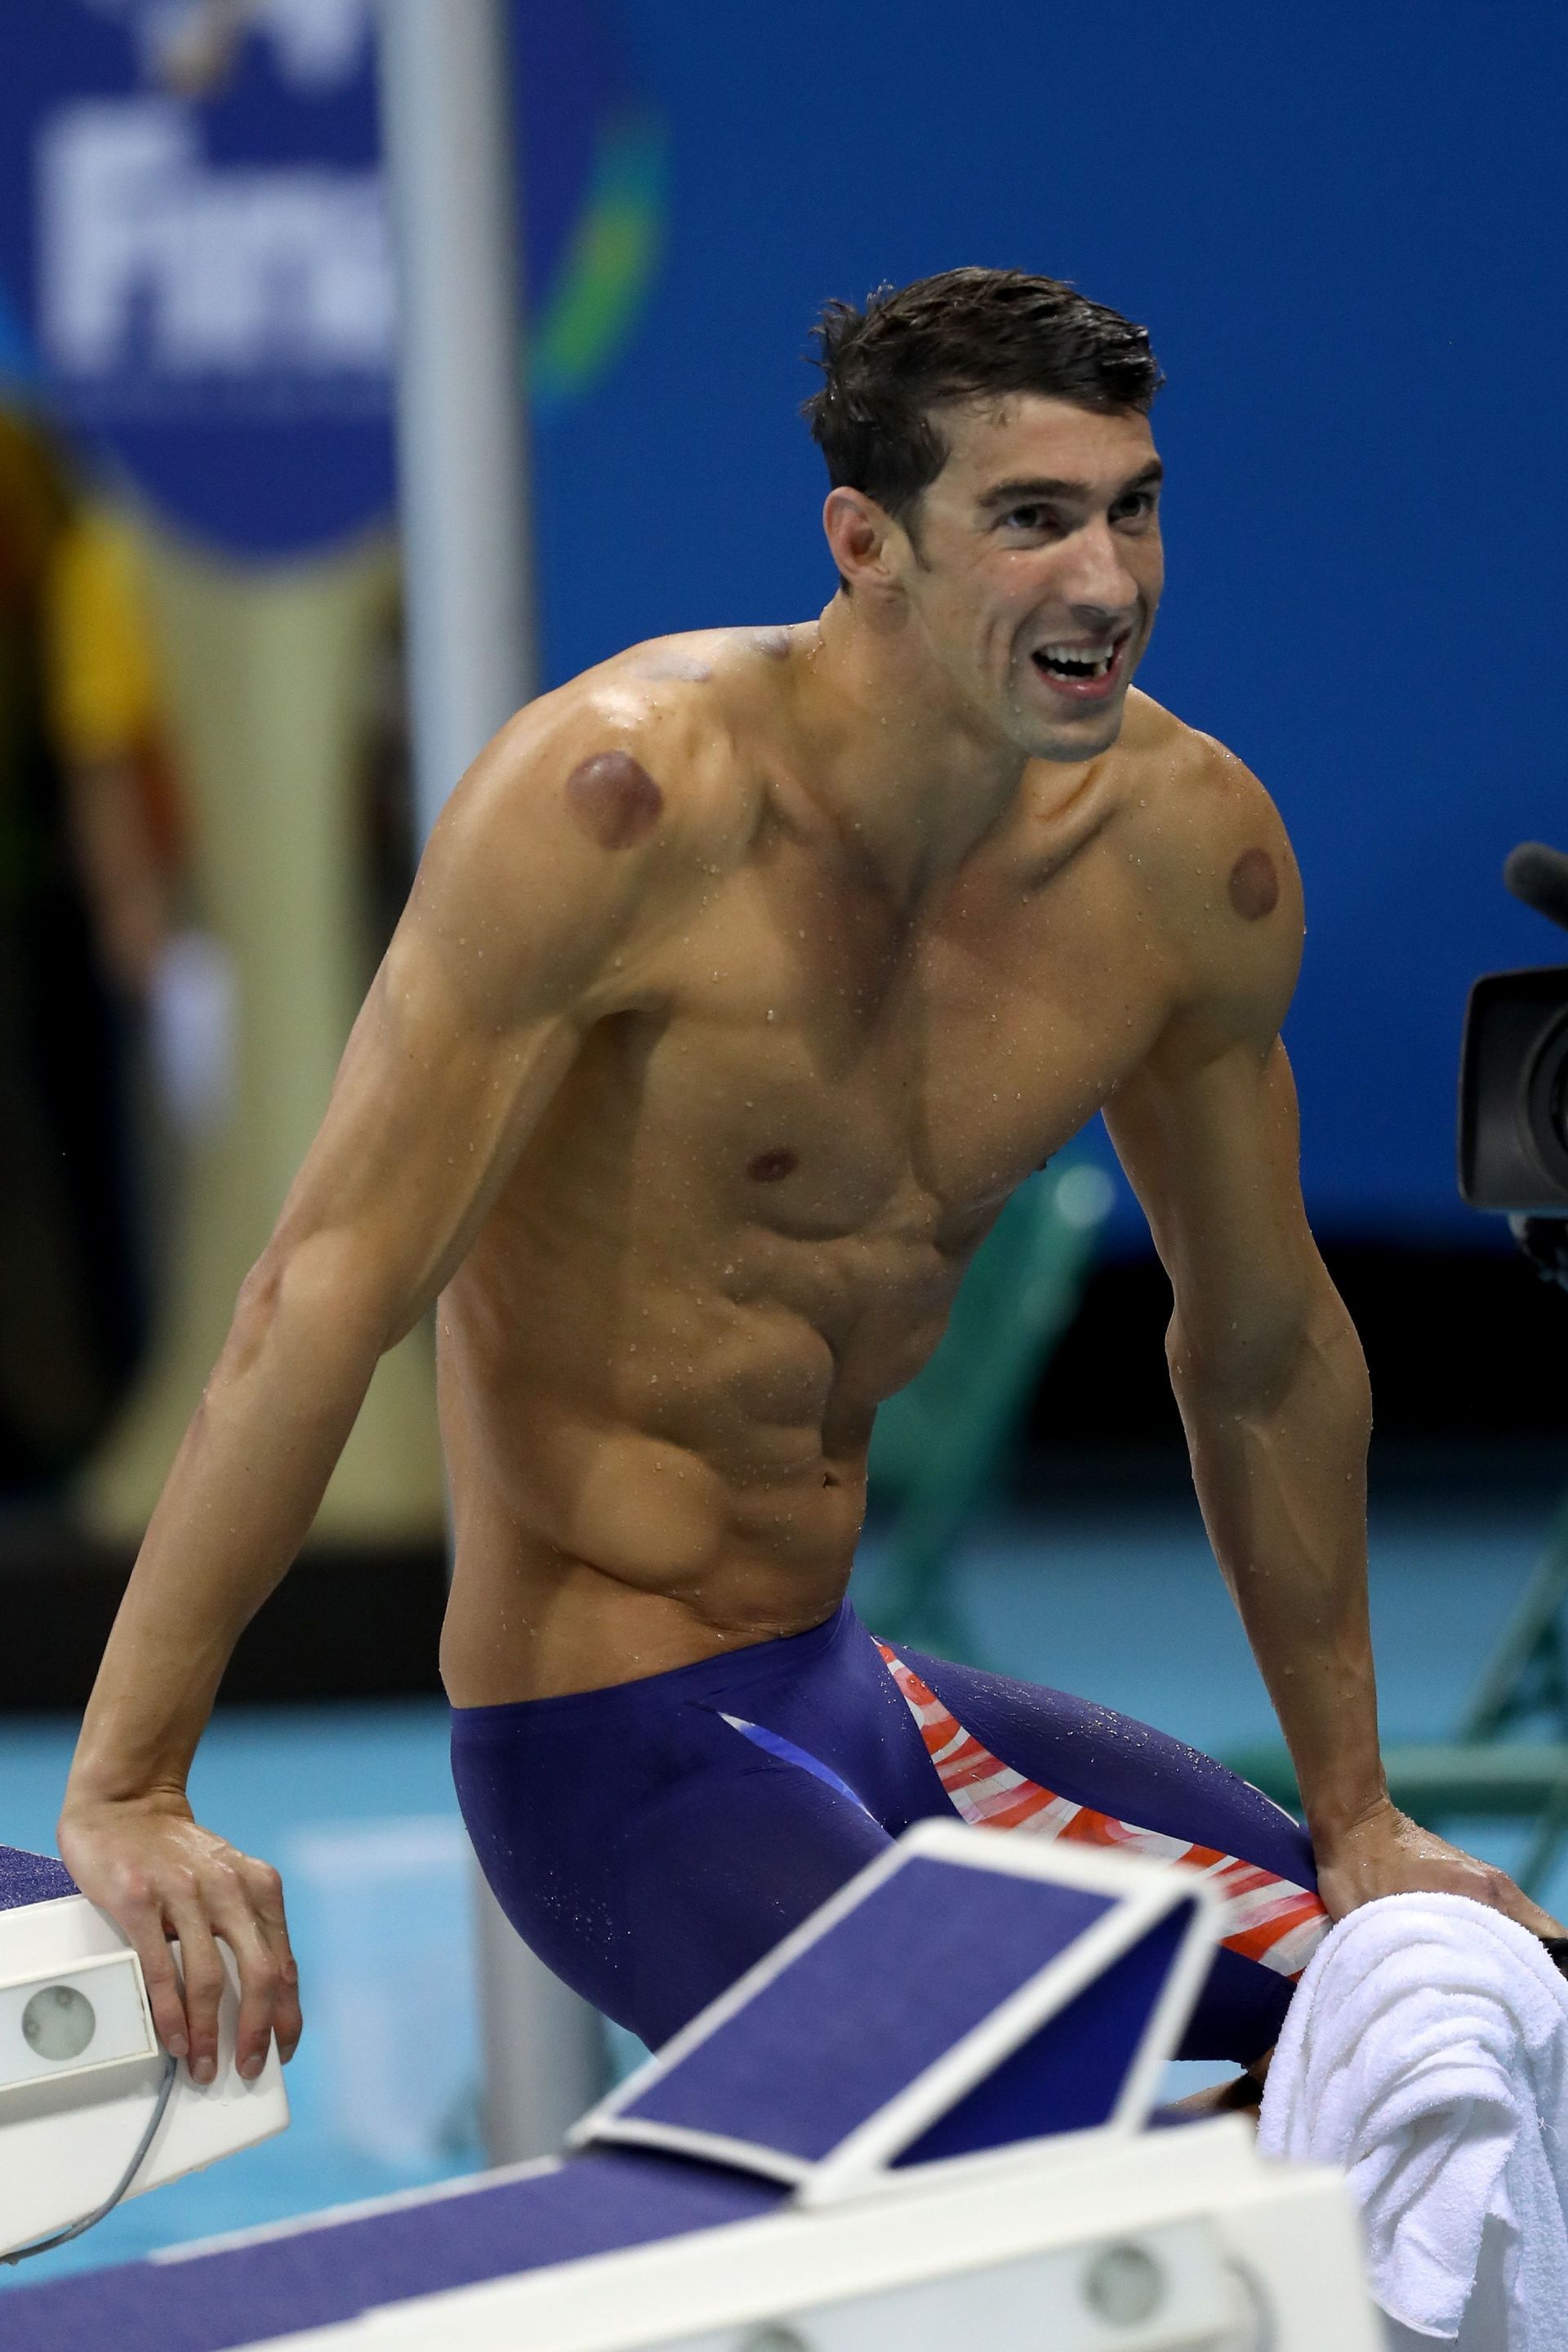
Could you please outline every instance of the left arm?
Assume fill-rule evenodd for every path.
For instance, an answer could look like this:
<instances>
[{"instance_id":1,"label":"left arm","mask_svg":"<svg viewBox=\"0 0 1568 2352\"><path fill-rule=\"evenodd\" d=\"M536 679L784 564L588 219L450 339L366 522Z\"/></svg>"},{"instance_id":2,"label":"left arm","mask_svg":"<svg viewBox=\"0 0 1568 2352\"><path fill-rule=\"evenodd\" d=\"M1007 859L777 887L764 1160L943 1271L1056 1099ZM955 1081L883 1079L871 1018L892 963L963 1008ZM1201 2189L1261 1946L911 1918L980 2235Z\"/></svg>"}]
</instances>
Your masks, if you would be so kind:
<instances>
[{"instance_id":1,"label":"left arm","mask_svg":"<svg viewBox=\"0 0 1568 2352\"><path fill-rule=\"evenodd\" d=\"M1147 1213L1175 1299L1166 1349L1206 1528L1278 1714L1296 1769L1325 1902L1336 1916L1377 1895L1422 1889L1460 1893L1506 1911L1539 1933L1561 1932L1501 1872L1463 1854L1393 1808L1381 1767L1366 1582L1366 1454L1371 1424L1370 1386L1357 1335L1313 1244L1300 1195L1295 1092L1279 1029L1295 982L1302 928L1295 870L1279 820L1259 787L1229 761L1215 796L1214 877L1187 908L1193 983L1145 1063L1106 1110L1113 1140ZM1262 840L1282 882L1278 905L1264 918L1236 915L1224 887L1231 858Z\"/></svg>"}]
</instances>

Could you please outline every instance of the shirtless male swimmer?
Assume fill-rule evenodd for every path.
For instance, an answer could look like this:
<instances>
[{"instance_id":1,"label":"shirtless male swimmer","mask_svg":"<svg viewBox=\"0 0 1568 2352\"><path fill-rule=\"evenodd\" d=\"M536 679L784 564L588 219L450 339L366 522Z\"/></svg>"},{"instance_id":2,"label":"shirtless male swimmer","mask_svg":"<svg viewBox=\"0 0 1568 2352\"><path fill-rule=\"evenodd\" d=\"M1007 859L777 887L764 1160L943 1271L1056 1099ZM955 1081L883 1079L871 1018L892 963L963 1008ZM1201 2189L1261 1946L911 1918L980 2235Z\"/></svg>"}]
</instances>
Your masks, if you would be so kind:
<instances>
[{"instance_id":1,"label":"shirtless male swimmer","mask_svg":"<svg viewBox=\"0 0 1568 2352\"><path fill-rule=\"evenodd\" d=\"M463 1813L499 1900L542 1958L606 2011L658 2044L917 1817L954 1813L1135 1845L1209 1864L1232 1904L1186 2053L1255 2063L1268 2048L1324 1918L1396 1890L1459 1891L1553 1931L1514 1885L1394 1811L1381 1774L1365 1596L1366 1369L1304 1222L1291 1078L1279 1038L1303 934L1297 869L1266 792L1230 753L1130 688L1162 591L1159 471L1147 414L1161 380L1142 331L1050 279L963 268L826 314L811 423L833 480L824 523L842 585L817 622L708 632L635 648L528 707L505 727L453 794L350 1043L321 1128L256 1269L150 1527L89 1706L58 1832L63 1859L137 1946L162 2039L203 2077L213 2068L221 1937L241 1970L240 2063L298 2042L300 2007L277 1873L193 1822L185 1775L235 1640L301 1545L379 1356L438 1301L440 1407L455 1514L455 1569L441 1656ZM1310 1834L1206 1758L1083 1701L879 1645L845 1602L874 1411L932 1351L966 1263L1011 1191L1102 1106L1174 1289L1168 1353L1207 1527L1295 1758Z\"/></svg>"}]
</instances>

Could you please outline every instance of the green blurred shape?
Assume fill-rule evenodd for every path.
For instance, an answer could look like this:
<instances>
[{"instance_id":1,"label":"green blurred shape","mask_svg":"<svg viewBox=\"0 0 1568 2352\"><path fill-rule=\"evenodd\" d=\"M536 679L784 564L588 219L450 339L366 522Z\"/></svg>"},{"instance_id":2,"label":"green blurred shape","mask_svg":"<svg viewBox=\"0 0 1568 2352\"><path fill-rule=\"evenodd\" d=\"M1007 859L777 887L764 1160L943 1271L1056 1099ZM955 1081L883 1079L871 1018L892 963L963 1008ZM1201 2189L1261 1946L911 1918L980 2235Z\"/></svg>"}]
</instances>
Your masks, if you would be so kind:
<instances>
[{"instance_id":1,"label":"green blurred shape","mask_svg":"<svg viewBox=\"0 0 1568 2352\"><path fill-rule=\"evenodd\" d=\"M617 112L602 126L586 201L569 241L563 261L531 331L529 361L532 396L536 407L548 410L578 396L608 369L635 331L654 278L662 245L667 154L665 127L651 110L638 106Z\"/></svg>"},{"instance_id":2,"label":"green blurred shape","mask_svg":"<svg viewBox=\"0 0 1568 2352\"><path fill-rule=\"evenodd\" d=\"M944 1336L921 1372L879 1409L868 1456L872 1501L892 1507L892 1519L874 1578L871 1611L882 1636L959 1656L964 1643L952 1609L949 1567L967 1521L999 1482L1040 1372L1078 1307L1101 1226L1115 1196L1110 1179L1086 1154L1062 1155L1012 1196L964 1275Z\"/></svg>"}]
</instances>

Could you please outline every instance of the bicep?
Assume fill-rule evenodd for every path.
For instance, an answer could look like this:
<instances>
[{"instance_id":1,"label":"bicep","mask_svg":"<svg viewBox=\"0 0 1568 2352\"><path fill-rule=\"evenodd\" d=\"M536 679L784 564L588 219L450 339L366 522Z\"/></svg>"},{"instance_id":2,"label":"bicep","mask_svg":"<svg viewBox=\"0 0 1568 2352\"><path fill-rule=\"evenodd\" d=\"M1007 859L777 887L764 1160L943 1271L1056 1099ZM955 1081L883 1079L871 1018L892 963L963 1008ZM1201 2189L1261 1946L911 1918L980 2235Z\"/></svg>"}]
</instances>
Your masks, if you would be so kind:
<instances>
[{"instance_id":1,"label":"bicep","mask_svg":"<svg viewBox=\"0 0 1568 2352\"><path fill-rule=\"evenodd\" d=\"M395 940L355 1023L321 1126L285 1203L268 1255L330 1256L341 1283L360 1292L386 1344L409 1328L454 1272L577 1051L582 1032L569 1007L537 1009L503 1023L476 1021L466 992L428 940L416 935Z\"/></svg>"},{"instance_id":2,"label":"bicep","mask_svg":"<svg viewBox=\"0 0 1568 2352\"><path fill-rule=\"evenodd\" d=\"M1106 1108L1107 1127L1143 1208L1173 1291L1183 1348L1244 1381L1259 1360L1278 1361L1319 1309L1329 1286L1304 1214L1299 1174L1299 1121L1295 1086L1280 1033L1297 981L1305 927L1300 879L1282 823L1260 784L1230 755L1211 745L1189 782L1187 830L1174 832L1182 852L1163 867L1176 976L1165 1024L1144 1061Z\"/></svg>"},{"instance_id":3,"label":"bicep","mask_svg":"<svg viewBox=\"0 0 1568 2352\"><path fill-rule=\"evenodd\" d=\"M413 1322L455 1271L605 1003L605 974L657 916L668 891L671 855L653 837L640 855L611 855L574 821L569 799L576 747L555 740L518 747L502 737L462 783L431 837L403 919L352 1033L321 1129L286 1202L269 1253L273 1265L306 1257L329 1265L331 1285L395 1338Z\"/></svg>"},{"instance_id":4,"label":"bicep","mask_svg":"<svg viewBox=\"0 0 1568 2352\"><path fill-rule=\"evenodd\" d=\"M1246 1378L1250 1363L1290 1340L1303 1327L1325 1277L1307 1222L1299 1179L1299 1124L1294 1084L1283 1044L1276 1034L1265 1044L1234 1038L1208 1054L1183 1049L1182 1040L1167 1041L1106 1109L1106 1120L1119 1156L1144 1209L1159 1255L1172 1283L1184 1346L1228 1378Z\"/></svg>"},{"instance_id":5,"label":"bicep","mask_svg":"<svg viewBox=\"0 0 1568 2352\"><path fill-rule=\"evenodd\" d=\"M331 1266L330 1285L393 1339L409 1326L455 1271L594 1024L624 1002L632 967L678 921L716 873L724 771L706 736L693 737L690 715L647 712L623 695L566 695L534 704L502 730L458 785L432 834L401 924L349 1041L321 1130L288 1200L274 1241L274 1261L306 1250Z\"/></svg>"}]
</instances>

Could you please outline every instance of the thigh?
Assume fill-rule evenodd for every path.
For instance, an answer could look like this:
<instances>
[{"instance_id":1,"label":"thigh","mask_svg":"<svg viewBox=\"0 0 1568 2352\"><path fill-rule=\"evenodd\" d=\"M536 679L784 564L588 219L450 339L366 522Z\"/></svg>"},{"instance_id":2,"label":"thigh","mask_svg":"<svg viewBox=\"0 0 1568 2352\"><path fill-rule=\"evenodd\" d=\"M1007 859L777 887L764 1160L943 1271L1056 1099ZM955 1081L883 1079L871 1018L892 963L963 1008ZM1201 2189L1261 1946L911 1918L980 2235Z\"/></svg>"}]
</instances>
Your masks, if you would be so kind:
<instances>
[{"instance_id":1,"label":"thigh","mask_svg":"<svg viewBox=\"0 0 1568 2352\"><path fill-rule=\"evenodd\" d=\"M1249 2064L1276 2040L1296 1981L1326 1927L1309 1839L1294 1819L1213 1759L1138 1721L1064 1694L883 1645L883 1657L916 1721L954 1811L976 1823L1136 1853L1204 1870L1226 1904L1222 1941L1181 2049L1184 2056L1228 2058Z\"/></svg>"},{"instance_id":2,"label":"thigh","mask_svg":"<svg viewBox=\"0 0 1568 2352\"><path fill-rule=\"evenodd\" d=\"M890 1843L888 1832L855 1801L794 1765L763 1763L741 1770L700 1773L670 1788L644 1808L620 1841L615 1906L628 1940L626 2022L652 2047L658 2047L734 1981Z\"/></svg>"},{"instance_id":3,"label":"thigh","mask_svg":"<svg viewBox=\"0 0 1568 2352\"><path fill-rule=\"evenodd\" d=\"M690 1670L571 1696L453 1712L452 1770L465 1820L485 1875L511 1924L548 1967L605 2013L657 2047L889 1845L902 1820L886 1817L867 1778L896 1782L882 1750L889 1744L944 1804L922 1748L869 1640L851 1625L805 1643L783 1643L693 1675ZM861 1645L870 1655L862 1682L850 1672ZM878 1718L896 1726L899 1741L878 1737Z\"/></svg>"}]
</instances>

